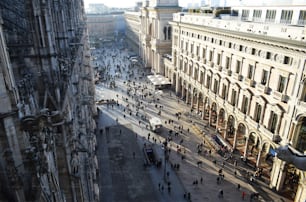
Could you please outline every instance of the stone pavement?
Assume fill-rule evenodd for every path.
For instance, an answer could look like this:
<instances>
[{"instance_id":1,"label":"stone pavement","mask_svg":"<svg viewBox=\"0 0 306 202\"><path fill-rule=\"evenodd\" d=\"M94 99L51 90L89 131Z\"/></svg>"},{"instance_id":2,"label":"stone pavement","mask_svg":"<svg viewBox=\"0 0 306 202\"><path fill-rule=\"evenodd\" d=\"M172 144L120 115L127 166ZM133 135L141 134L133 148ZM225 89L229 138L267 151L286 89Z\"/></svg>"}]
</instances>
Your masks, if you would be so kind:
<instances>
[{"instance_id":1,"label":"stone pavement","mask_svg":"<svg viewBox=\"0 0 306 202\"><path fill-rule=\"evenodd\" d=\"M173 92L165 90L159 97L159 101L152 102L136 96L137 100L142 100L144 108L138 112L147 116L159 116L165 124L161 133L157 134L147 130L145 126L146 122L142 120L136 114L135 106L136 102L134 98L130 96L128 101L122 98L127 97L126 92L127 88L124 82L126 77L122 71L122 77L115 80L118 88L112 90L102 84L97 85L97 97L101 98L116 99L120 106L98 106L101 110L97 126L104 129L103 135L98 132L97 136L98 144L98 155L100 170L100 199L107 202L134 201L180 201L188 201L184 195L190 192L191 201L243 201L241 193L246 192L245 200L249 200L251 192L260 192L262 201L288 201L272 191L264 184L260 182L251 183L245 176L250 170L239 162L234 175L235 167L227 162L223 165L224 159L213 151L210 156L208 152L197 154L197 146L203 142L203 136L196 131L195 126L200 128L208 135L215 133L214 129L207 127L205 121L201 120L198 115L190 113L190 107L176 97ZM154 166L144 168L144 155L142 149L144 143L153 145L157 158L164 160L164 148L162 143L171 136L171 140L168 146L170 150L169 161L166 165L166 169L163 161L161 169ZM171 184L171 193L167 194L167 184L163 178L168 171ZM217 183L218 172L222 167L224 178ZM207 140L203 146L203 151L207 151L211 148ZM175 112L182 112L181 120L176 118ZM169 130L178 132L177 136L169 135ZM147 86L146 79L136 81ZM162 106L161 116L158 115L158 106ZM159 190L159 183L164 186L164 191ZM219 190L223 190L223 198L219 197ZM127 105L130 105L131 112L125 111ZM152 86L148 85L148 90L154 93ZM172 168L174 164L179 164L179 169ZM182 132L178 130L178 126L183 127ZM169 124L168 120L174 120L173 124ZM241 186L240 190L236 189L238 184ZM176 152L179 146L181 152ZM150 133L150 140L146 137ZM135 159L132 157L135 151Z\"/></svg>"}]
</instances>

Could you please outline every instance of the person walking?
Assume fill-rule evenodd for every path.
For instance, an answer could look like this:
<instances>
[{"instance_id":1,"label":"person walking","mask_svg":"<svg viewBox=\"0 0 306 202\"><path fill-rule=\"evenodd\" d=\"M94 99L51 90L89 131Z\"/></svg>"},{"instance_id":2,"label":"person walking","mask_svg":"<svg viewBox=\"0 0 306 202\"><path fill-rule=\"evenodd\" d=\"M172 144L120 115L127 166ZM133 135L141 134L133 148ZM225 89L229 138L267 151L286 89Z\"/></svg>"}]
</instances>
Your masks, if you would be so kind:
<instances>
[{"instance_id":1,"label":"person walking","mask_svg":"<svg viewBox=\"0 0 306 202\"><path fill-rule=\"evenodd\" d=\"M242 200L244 200L246 195L246 194L243 190L242 195Z\"/></svg>"},{"instance_id":2,"label":"person walking","mask_svg":"<svg viewBox=\"0 0 306 202\"><path fill-rule=\"evenodd\" d=\"M218 196L219 198L223 198L223 189L220 189L219 192Z\"/></svg>"}]
</instances>

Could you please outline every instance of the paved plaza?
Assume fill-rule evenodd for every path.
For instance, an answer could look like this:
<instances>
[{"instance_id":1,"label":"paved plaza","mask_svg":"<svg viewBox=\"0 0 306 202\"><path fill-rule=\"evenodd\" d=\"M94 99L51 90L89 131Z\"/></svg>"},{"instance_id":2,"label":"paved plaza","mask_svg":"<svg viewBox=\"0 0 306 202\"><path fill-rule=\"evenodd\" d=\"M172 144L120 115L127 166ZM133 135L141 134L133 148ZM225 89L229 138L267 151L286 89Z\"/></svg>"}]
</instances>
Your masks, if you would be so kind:
<instances>
[{"instance_id":1,"label":"paved plaza","mask_svg":"<svg viewBox=\"0 0 306 202\"><path fill-rule=\"evenodd\" d=\"M96 83L96 100L114 100L108 103L100 102L98 106L99 112L97 120L98 128L97 132L99 173L100 201L107 202L118 202L129 201L133 202L174 201L213 201L250 201L251 193L259 193L258 201L289 201L269 189L267 184L256 179L252 183L249 179L254 171L241 162L238 154L234 154L232 158L228 161L215 152L204 137L214 134L215 130L206 126L208 122L201 120L200 114L196 114L170 89L165 89L157 92L145 77L149 73L139 65L133 65L128 59L128 51L111 48L97 49L91 54L98 59L92 62L94 66L104 70L104 81ZM146 160L143 148L148 145L152 146L157 160L161 162L161 166L151 165L146 165ZM159 117L164 125L160 133L155 133L149 130L148 121L149 117ZM165 153L169 155L169 159L165 161ZM165 149L164 143L166 140L168 144ZM233 165L236 159L237 165ZM177 117L177 113L182 114Z\"/></svg>"}]
</instances>

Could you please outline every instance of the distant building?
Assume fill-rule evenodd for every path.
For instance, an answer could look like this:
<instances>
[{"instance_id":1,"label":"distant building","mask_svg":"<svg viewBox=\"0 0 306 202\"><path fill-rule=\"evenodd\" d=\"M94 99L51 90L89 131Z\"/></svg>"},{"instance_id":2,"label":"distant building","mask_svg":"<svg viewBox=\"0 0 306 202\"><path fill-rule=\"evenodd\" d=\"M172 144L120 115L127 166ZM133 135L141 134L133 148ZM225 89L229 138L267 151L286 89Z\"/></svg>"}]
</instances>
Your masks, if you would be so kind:
<instances>
[{"instance_id":1,"label":"distant building","mask_svg":"<svg viewBox=\"0 0 306 202\"><path fill-rule=\"evenodd\" d=\"M87 13L87 25L90 35L91 38L94 37L98 39L114 39L115 36L119 33L124 33L125 31L125 21L123 16L123 12L118 12L120 13L100 14L93 14Z\"/></svg>"},{"instance_id":2,"label":"distant building","mask_svg":"<svg viewBox=\"0 0 306 202\"><path fill-rule=\"evenodd\" d=\"M110 10L109 7L108 7L104 4L89 4L89 6L86 11L87 13L96 14L102 14L109 13Z\"/></svg>"}]
</instances>

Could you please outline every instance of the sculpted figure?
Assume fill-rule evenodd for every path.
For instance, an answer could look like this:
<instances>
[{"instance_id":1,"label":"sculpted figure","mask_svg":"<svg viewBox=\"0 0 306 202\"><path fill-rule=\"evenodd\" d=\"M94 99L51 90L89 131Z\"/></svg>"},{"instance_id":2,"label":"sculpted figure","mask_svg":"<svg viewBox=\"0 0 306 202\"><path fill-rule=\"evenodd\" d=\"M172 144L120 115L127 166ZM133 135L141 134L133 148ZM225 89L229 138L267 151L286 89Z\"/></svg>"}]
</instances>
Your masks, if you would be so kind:
<instances>
[{"instance_id":1,"label":"sculpted figure","mask_svg":"<svg viewBox=\"0 0 306 202\"><path fill-rule=\"evenodd\" d=\"M297 168L300 170L305 171L306 171L306 155L301 155L295 152L287 145L283 146L281 146L276 149L276 157L290 164L292 164Z\"/></svg>"}]
</instances>

